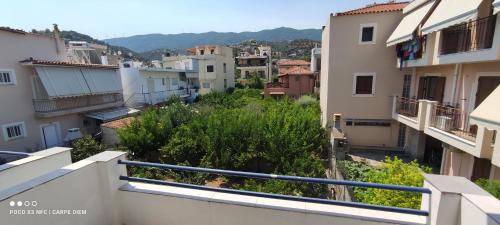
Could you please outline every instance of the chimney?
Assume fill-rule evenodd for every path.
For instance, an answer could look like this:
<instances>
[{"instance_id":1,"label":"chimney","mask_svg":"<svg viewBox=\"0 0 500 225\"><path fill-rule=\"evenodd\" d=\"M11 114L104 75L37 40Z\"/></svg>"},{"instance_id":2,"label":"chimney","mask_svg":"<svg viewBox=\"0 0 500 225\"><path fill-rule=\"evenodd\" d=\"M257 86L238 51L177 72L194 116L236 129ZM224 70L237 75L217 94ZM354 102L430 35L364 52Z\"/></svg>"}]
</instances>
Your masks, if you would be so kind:
<instances>
[{"instance_id":1,"label":"chimney","mask_svg":"<svg viewBox=\"0 0 500 225\"><path fill-rule=\"evenodd\" d=\"M57 24L53 24L53 35L55 39L56 43L55 42L56 46L56 49L57 53L62 53L62 52L64 49L63 45L62 47L61 45L60 30L59 32L58 26Z\"/></svg>"}]
</instances>

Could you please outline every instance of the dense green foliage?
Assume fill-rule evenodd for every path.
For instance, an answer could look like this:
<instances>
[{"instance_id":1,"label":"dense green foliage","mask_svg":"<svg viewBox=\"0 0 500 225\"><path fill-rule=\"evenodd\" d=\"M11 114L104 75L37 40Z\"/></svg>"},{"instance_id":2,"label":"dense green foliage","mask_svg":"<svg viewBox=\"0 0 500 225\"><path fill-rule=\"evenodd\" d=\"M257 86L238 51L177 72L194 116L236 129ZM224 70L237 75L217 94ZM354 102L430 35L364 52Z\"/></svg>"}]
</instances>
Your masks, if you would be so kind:
<instances>
[{"instance_id":1,"label":"dense green foliage","mask_svg":"<svg viewBox=\"0 0 500 225\"><path fill-rule=\"evenodd\" d=\"M479 179L475 181L476 184L481 187L485 190L487 191L498 199L500 199L500 181L495 180L493 181L486 179Z\"/></svg>"},{"instance_id":2,"label":"dense green foliage","mask_svg":"<svg viewBox=\"0 0 500 225\"><path fill-rule=\"evenodd\" d=\"M106 150L106 146L105 145L100 143L88 135L87 135L80 139L79 139L72 143L71 157L73 162L76 162L94 155L97 154Z\"/></svg>"},{"instance_id":3,"label":"dense green foliage","mask_svg":"<svg viewBox=\"0 0 500 225\"><path fill-rule=\"evenodd\" d=\"M341 161L340 165L347 179L374 183L393 184L407 186L414 186L421 187L423 184L423 173L430 173L431 169L427 167L422 167L415 161L408 163L404 162L396 157L394 159L386 158L385 162L381 168L375 168L367 165L361 162L345 161ZM368 188L354 188L354 196L357 201L372 204L389 206L393 206L419 209L421 202L421 194L417 193Z\"/></svg>"},{"instance_id":4,"label":"dense green foliage","mask_svg":"<svg viewBox=\"0 0 500 225\"><path fill-rule=\"evenodd\" d=\"M296 103L287 99L280 101L261 98L260 90L248 89L237 89L231 94L215 92L201 97L200 101L190 107L179 103L172 103L164 108L147 111L140 118L124 129L119 130L119 135L123 144L134 160L151 161L159 161L163 163L234 170L314 177L325 177L325 167L321 158L325 157L326 151L323 146L327 143L324 129L320 125L320 110L317 102L305 105ZM254 180L229 177L225 179L229 186L250 190L261 190L276 193L310 196L320 196L325 193L321 186L298 183ZM160 178L203 184L211 176L187 173L165 173ZM144 170L135 170L142 176L147 177L158 171ZM159 177L157 172L154 176Z\"/></svg>"}]
</instances>

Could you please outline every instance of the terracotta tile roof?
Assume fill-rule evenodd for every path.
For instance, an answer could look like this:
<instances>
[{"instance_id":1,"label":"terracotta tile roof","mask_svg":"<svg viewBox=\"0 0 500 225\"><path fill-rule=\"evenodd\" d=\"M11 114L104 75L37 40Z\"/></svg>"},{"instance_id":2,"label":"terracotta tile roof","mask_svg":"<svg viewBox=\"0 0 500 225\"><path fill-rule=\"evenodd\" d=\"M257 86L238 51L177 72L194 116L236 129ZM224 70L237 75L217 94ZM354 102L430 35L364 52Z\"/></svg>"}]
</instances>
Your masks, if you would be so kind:
<instances>
[{"instance_id":1,"label":"terracotta tile roof","mask_svg":"<svg viewBox=\"0 0 500 225\"><path fill-rule=\"evenodd\" d=\"M56 61L42 60L30 58L19 62L25 65L41 65L58 66L77 67L94 68L115 69L119 69L118 65L113 65L93 64L84 64L74 63L62 61Z\"/></svg>"},{"instance_id":2,"label":"terracotta tile roof","mask_svg":"<svg viewBox=\"0 0 500 225\"><path fill-rule=\"evenodd\" d=\"M8 27L0 27L0 30L14 33L23 34L28 34L24 31L19 29L15 29Z\"/></svg>"},{"instance_id":3,"label":"terracotta tile roof","mask_svg":"<svg viewBox=\"0 0 500 225\"><path fill-rule=\"evenodd\" d=\"M280 66L293 66L308 65L309 67L310 63L304 60L293 60L287 59L283 59L278 62L279 67Z\"/></svg>"},{"instance_id":4,"label":"terracotta tile roof","mask_svg":"<svg viewBox=\"0 0 500 225\"><path fill-rule=\"evenodd\" d=\"M104 127L114 129L118 129L126 126L131 124L135 119L135 117L128 117L124 118L108 122L101 124L101 127Z\"/></svg>"},{"instance_id":5,"label":"terracotta tile roof","mask_svg":"<svg viewBox=\"0 0 500 225\"><path fill-rule=\"evenodd\" d=\"M311 75L315 74L311 71L310 72L310 68L301 66L296 66L298 67L292 67L294 68L287 69L282 73L278 76L293 75Z\"/></svg>"},{"instance_id":6,"label":"terracotta tile roof","mask_svg":"<svg viewBox=\"0 0 500 225\"><path fill-rule=\"evenodd\" d=\"M349 11L336 13L336 16L355 15L362 14L381 13L398 11L402 11L404 7L408 5L409 2L394 2L392 3L384 3L367 5L367 6L362 8L351 10Z\"/></svg>"}]
</instances>

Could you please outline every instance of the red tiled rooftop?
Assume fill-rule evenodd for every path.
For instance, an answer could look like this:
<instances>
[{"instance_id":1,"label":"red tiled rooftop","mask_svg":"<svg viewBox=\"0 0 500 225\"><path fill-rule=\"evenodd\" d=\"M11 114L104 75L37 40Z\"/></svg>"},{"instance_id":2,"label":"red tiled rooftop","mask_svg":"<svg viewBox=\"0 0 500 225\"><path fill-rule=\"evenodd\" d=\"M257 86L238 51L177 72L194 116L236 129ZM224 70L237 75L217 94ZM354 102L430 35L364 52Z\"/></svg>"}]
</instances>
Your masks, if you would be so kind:
<instances>
[{"instance_id":1,"label":"red tiled rooftop","mask_svg":"<svg viewBox=\"0 0 500 225\"><path fill-rule=\"evenodd\" d=\"M25 60L21 61L20 62L26 65L41 65L58 66L79 67L94 68L115 69L120 68L116 65L93 64L86 64L74 63L62 61L56 61L42 60L30 58Z\"/></svg>"},{"instance_id":2,"label":"red tiled rooftop","mask_svg":"<svg viewBox=\"0 0 500 225\"><path fill-rule=\"evenodd\" d=\"M280 60L278 63L279 66L293 66L308 65L309 67L310 63L304 60L298 60L282 59L284 60Z\"/></svg>"},{"instance_id":3,"label":"red tiled rooftop","mask_svg":"<svg viewBox=\"0 0 500 225\"><path fill-rule=\"evenodd\" d=\"M344 12L340 12L336 14L336 16L355 15L362 14L381 13L398 11L402 11L404 7L406 7L407 6L409 2L395 2L393 3L384 3L367 5L366 7L361 8L348 11Z\"/></svg>"},{"instance_id":4,"label":"red tiled rooftop","mask_svg":"<svg viewBox=\"0 0 500 225\"><path fill-rule=\"evenodd\" d=\"M103 127L114 129L118 129L126 126L131 124L135 119L135 117L128 117L124 118L116 120L101 124L102 128Z\"/></svg>"},{"instance_id":5,"label":"red tiled rooftop","mask_svg":"<svg viewBox=\"0 0 500 225\"><path fill-rule=\"evenodd\" d=\"M287 69L282 73L278 76L293 75L313 75L313 72L310 71L310 68L307 68L302 66L298 66L296 67L292 67L294 68Z\"/></svg>"}]
</instances>

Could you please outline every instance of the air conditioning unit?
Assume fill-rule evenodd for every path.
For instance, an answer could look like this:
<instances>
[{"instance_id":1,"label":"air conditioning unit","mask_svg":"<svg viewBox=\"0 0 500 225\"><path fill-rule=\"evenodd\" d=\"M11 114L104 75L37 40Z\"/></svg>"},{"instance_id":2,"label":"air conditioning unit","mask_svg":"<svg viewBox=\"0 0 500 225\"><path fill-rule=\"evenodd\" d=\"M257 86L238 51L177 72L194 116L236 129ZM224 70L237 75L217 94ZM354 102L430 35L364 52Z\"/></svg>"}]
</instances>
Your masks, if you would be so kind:
<instances>
[{"instance_id":1,"label":"air conditioning unit","mask_svg":"<svg viewBox=\"0 0 500 225\"><path fill-rule=\"evenodd\" d=\"M64 139L65 142L70 142L74 140L82 138L83 136L80 130L80 128L71 128L67 130L67 133Z\"/></svg>"},{"instance_id":2,"label":"air conditioning unit","mask_svg":"<svg viewBox=\"0 0 500 225\"><path fill-rule=\"evenodd\" d=\"M441 130L447 131L451 131L452 127L452 119L451 117L443 116L437 116L436 121L436 128L437 128Z\"/></svg>"}]
</instances>

